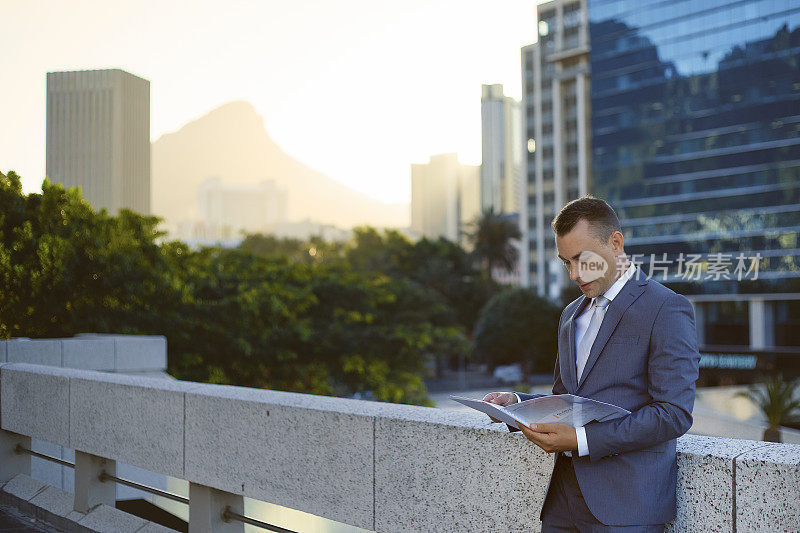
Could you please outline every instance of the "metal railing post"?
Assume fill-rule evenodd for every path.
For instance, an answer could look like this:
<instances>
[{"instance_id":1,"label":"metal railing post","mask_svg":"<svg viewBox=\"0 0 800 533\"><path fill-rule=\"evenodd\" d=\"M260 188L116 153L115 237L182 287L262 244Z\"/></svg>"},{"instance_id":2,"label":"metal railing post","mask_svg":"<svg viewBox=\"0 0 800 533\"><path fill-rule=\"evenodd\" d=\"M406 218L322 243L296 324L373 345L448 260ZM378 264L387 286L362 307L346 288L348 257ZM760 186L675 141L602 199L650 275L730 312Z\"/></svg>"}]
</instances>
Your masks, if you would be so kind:
<instances>
[{"instance_id":1,"label":"metal railing post","mask_svg":"<svg viewBox=\"0 0 800 533\"><path fill-rule=\"evenodd\" d=\"M117 477L107 470L115 471L115 461L82 452L76 456L76 464L52 456L34 451L18 442L14 448L14 455L36 457L67 467L75 469L80 460L81 466L81 489L75 493L80 493L80 504L91 508L99 503L107 503L115 493L115 482L187 505L192 504L189 498L130 480ZM244 530L235 523L251 525L276 533L297 533L291 530L243 515L243 495L237 495L200 485L190 483L190 494L194 495L194 513L189 516L194 518L194 525L190 524L190 531L204 532L209 531L238 532ZM105 490L94 484L107 485ZM98 476L93 475L97 469L101 469Z\"/></svg>"},{"instance_id":2,"label":"metal railing post","mask_svg":"<svg viewBox=\"0 0 800 533\"><path fill-rule=\"evenodd\" d=\"M116 462L111 460L76 450L75 455L75 491L74 510L85 513L98 504L104 504L114 507L116 502L116 484L101 481L101 474L105 472L112 475L116 475Z\"/></svg>"},{"instance_id":3,"label":"metal railing post","mask_svg":"<svg viewBox=\"0 0 800 533\"><path fill-rule=\"evenodd\" d=\"M190 483L189 492L189 533L244 533L244 523L236 520L227 521L223 518L226 508L240 514L244 514L244 496L233 494L202 485Z\"/></svg>"}]
</instances>

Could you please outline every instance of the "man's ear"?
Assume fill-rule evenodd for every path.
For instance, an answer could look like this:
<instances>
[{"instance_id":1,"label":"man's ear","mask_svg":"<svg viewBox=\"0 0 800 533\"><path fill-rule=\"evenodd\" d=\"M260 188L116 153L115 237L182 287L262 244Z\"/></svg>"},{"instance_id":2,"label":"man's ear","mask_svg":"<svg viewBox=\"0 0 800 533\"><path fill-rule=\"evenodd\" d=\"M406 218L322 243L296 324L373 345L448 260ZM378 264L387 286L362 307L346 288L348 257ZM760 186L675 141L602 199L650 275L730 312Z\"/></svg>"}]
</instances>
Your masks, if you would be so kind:
<instances>
[{"instance_id":1,"label":"man's ear","mask_svg":"<svg viewBox=\"0 0 800 533\"><path fill-rule=\"evenodd\" d=\"M610 237L611 245L615 252L619 252L623 251L624 242L624 238L623 234L619 231L615 231Z\"/></svg>"}]
</instances>

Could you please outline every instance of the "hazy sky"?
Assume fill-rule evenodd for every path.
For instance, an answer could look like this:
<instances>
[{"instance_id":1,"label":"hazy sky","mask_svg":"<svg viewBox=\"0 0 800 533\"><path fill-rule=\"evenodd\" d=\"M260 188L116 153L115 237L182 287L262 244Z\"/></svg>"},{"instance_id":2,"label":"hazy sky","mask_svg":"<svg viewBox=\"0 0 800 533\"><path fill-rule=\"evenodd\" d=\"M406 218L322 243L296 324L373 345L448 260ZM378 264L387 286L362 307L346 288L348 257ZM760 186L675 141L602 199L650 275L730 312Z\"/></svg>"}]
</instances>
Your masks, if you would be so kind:
<instances>
[{"instance_id":1,"label":"hazy sky","mask_svg":"<svg viewBox=\"0 0 800 533\"><path fill-rule=\"evenodd\" d=\"M190 2L142 0L130 1L38 1L0 0L0 71L5 75L0 92L0 171L17 170L28 192L39 189L45 172L45 96L47 71L121 68L151 81L151 137L152 141L226 102L248 99L264 118L268 134L290 155L333 178L386 202L409 202L411 162L425 162L431 153L458 152L463 163L480 163L480 84L503 83L509 96L520 97L520 47L535 40L535 0L326 0Z\"/></svg>"}]
</instances>

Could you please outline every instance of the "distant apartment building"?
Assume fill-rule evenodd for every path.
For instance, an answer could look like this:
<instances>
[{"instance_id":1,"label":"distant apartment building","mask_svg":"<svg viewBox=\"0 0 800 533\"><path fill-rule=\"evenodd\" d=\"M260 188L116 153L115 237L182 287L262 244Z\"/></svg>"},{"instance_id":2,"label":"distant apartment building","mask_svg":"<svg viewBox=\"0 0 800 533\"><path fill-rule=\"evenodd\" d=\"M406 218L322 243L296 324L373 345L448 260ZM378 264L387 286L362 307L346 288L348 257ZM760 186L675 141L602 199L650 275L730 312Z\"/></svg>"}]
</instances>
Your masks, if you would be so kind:
<instances>
[{"instance_id":1,"label":"distant apartment building","mask_svg":"<svg viewBox=\"0 0 800 533\"><path fill-rule=\"evenodd\" d=\"M523 148L526 155L523 166L525 200L520 207L520 224L522 235L520 263L522 285L535 287L538 294L556 300L570 282L565 270L558 259L551 227L552 220L564 204L591 191L590 162L589 92L590 88L589 47L589 32L585 0L555 0L537 5L537 43L522 48L522 102Z\"/></svg>"},{"instance_id":2,"label":"distant apartment building","mask_svg":"<svg viewBox=\"0 0 800 533\"><path fill-rule=\"evenodd\" d=\"M591 53L591 90L592 192L610 201L622 219L626 253L636 255L648 275L654 259L660 262L654 276L690 298L695 306L700 344L757 347L800 346L800 131L800 4L796 0L689 2L655 2L636 0L588 0ZM744 280L736 273L741 255L751 273ZM701 268L695 274L686 267L695 255ZM753 279L752 258L758 257L757 279Z\"/></svg>"},{"instance_id":3,"label":"distant apartment building","mask_svg":"<svg viewBox=\"0 0 800 533\"><path fill-rule=\"evenodd\" d=\"M220 178L214 177L203 182L198 189L198 210L200 222L224 238L233 238L242 231L253 233L264 231L287 220L287 207L288 199L286 191L277 187L273 181L264 181L257 185L247 186L223 184Z\"/></svg>"},{"instance_id":4,"label":"distant apartment building","mask_svg":"<svg viewBox=\"0 0 800 533\"><path fill-rule=\"evenodd\" d=\"M481 210L493 209L495 213L509 214L518 212L520 202L521 178L521 143L520 104L512 98L505 96L501 83L492 85L482 85L481 106L482 161L480 170L481 184Z\"/></svg>"},{"instance_id":5,"label":"distant apartment building","mask_svg":"<svg viewBox=\"0 0 800 533\"><path fill-rule=\"evenodd\" d=\"M465 245L469 225L480 215L480 166L464 165L458 162L457 154L441 154L431 156L427 164L411 164L411 182L412 188L411 211L411 229L417 236L432 239L444 238Z\"/></svg>"},{"instance_id":6,"label":"distant apartment building","mask_svg":"<svg viewBox=\"0 0 800 533\"><path fill-rule=\"evenodd\" d=\"M119 69L65 72L51 72L47 74L46 163L46 173L50 180L71 187L80 187L84 198L97 210L104 208L112 215L124 207L145 214L150 214L150 187L151 173L150 150L150 82Z\"/></svg>"}]
</instances>

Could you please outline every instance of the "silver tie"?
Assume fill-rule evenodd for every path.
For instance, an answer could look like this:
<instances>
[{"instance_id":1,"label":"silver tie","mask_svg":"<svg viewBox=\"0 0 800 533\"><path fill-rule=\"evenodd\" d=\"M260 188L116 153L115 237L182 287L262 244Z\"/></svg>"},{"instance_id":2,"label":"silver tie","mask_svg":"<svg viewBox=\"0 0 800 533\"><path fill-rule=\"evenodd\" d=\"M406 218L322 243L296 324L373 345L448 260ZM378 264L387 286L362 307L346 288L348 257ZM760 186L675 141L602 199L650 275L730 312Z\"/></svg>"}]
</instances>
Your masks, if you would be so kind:
<instances>
[{"instance_id":1,"label":"silver tie","mask_svg":"<svg viewBox=\"0 0 800 533\"><path fill-rule=\"evenodd\" d=\"M587 329L579 343L576 356L577 370L577 378L579 382L589 356L590 351L598 333L606 311L606 307L610 301L605 296L598 296L593 303L594 307L593 314Z\"/></svg>"}]
</instances>

